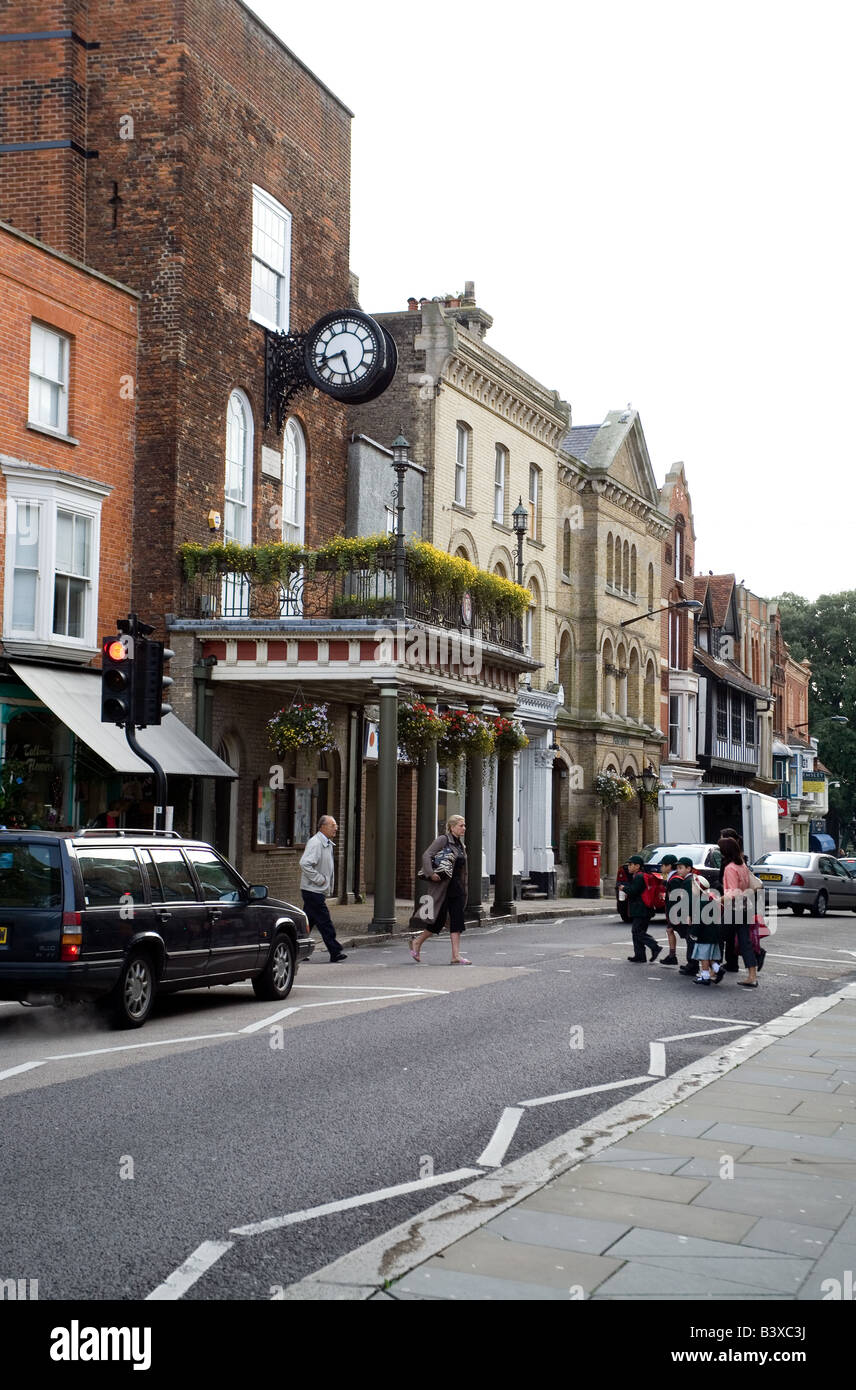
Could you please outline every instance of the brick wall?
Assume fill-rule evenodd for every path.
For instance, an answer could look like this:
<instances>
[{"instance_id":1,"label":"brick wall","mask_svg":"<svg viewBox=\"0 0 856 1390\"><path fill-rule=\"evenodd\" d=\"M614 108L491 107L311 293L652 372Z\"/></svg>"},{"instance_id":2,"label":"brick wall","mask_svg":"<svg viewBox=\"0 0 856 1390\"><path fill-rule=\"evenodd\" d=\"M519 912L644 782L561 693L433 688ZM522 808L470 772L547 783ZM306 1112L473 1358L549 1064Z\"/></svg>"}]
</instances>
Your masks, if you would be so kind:
<instances>
[{"instance_id":1,"label":"brick wall","mask_svg":"<svg viewBox=\"0 0 856 1390\"><path fill-rule=\"evenodd\" d=\"M112 489L102 505L98 637L113 628L117 617L128 611L130 599L130 521L133 511L134 473L134 398L127 393L136 373L138 299L134 296L5 228L0 228L0 349L4 384L0 397L0 452L13 458L110 485ZM28 428L30 329L33 318L71 337L68 435L80 441L76 445ZM5 528L5 484L0 477L0 527ZM3 569L0 565L0 612L2 608Z\"/></svg>"}]
</instances>

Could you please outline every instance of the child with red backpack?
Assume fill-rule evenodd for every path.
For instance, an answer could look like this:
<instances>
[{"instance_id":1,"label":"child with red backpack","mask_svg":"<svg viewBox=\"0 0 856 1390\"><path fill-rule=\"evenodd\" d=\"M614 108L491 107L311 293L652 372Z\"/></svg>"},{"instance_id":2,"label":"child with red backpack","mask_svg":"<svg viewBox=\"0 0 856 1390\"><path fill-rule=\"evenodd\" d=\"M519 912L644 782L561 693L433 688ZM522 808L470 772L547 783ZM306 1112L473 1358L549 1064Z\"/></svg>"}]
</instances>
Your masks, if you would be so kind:
<instances>
[{"instance_id":1,"label":"child with red backpack","mask_svg":"<svg viewBox=\"0 0 856 1390\"><path fill-rule=\"evenodd\" d=\"M646 963L645 946L651 950L650 961L654 961L663 949L648 932L647 928L656 910L660 894L665 903L665 885L658 876L644 873L644 859L639 855L632 855L628 861L629 878L626 887L629 917L631 925L634 955L626 959L632 963Z\"/></svg>"}]
</instances>

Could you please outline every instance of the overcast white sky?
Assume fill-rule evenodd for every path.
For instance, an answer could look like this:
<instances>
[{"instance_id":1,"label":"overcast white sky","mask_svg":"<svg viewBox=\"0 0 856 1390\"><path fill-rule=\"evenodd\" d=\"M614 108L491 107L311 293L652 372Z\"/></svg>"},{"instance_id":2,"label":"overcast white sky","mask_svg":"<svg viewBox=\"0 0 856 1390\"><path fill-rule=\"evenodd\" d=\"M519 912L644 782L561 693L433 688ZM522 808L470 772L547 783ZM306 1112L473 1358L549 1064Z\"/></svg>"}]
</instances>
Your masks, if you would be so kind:
<instances>
[{"instance_id":1,"label":"overcast white sky","mask_svg":"<svg viewBox=\"0 0 856 1390\"><path fill-rule=\"evenodd\" d=\"M732 572L766 597L787 589L809 596L856 587L852 409L856 307L853 184L855 4L832 0L722 0L715 5L692 0L436 1L422 7L391 0L299 6L279 0L251 0L252 7L353 111L352 263L368 313L404 308L408 295L432 297L475 281L478 303L496 319L488 341L571 403L574 424L591 424L630 401L639 410L658 483L677 459L686 464L696 522L698 571Z\"/></svg>"}]
</instances>

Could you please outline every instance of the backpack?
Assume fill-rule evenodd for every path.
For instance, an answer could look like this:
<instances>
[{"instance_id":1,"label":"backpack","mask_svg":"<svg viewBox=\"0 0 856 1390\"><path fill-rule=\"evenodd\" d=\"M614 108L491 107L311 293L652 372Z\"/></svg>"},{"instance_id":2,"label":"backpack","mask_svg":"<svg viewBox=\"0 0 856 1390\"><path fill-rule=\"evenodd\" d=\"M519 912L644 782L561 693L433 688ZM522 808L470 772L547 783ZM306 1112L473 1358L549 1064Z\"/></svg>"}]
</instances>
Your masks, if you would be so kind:
<instances>
[{"instance_id":1,"label":"backpack","mask_svg":"<svg viewBox=\"0 0 856 1390\"><path fill-rule=\"evenodd\" d=\"M666 884L658 875L642 872L646 885L641 896L643 902L649 910L653 912L665 910L666 900Z\"/></svg>"}]
</instances>

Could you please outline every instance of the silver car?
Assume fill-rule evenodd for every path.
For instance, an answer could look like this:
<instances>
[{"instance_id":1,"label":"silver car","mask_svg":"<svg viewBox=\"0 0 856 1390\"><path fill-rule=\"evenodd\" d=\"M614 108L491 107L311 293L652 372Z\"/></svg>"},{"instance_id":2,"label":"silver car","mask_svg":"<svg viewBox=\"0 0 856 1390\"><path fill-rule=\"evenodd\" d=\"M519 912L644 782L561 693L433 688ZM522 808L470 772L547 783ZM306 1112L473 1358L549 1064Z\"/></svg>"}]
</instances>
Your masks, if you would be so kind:
<instances>
[{"instance_id":1,"label":"silver car","mask_svg":"<svg viewBox=\"0 0 856 1390\"><path fill-rule=\"evenodd\" d=\"M775 851L761 856L752 867L753 871L764 884L770 898L774 890L777 907L790 907L795 915L802 915L807 908L813 917L823 917L828 909L856 911L856 881L838 861L829 854L789 851Z\"/></svg>"}]
</instances>

